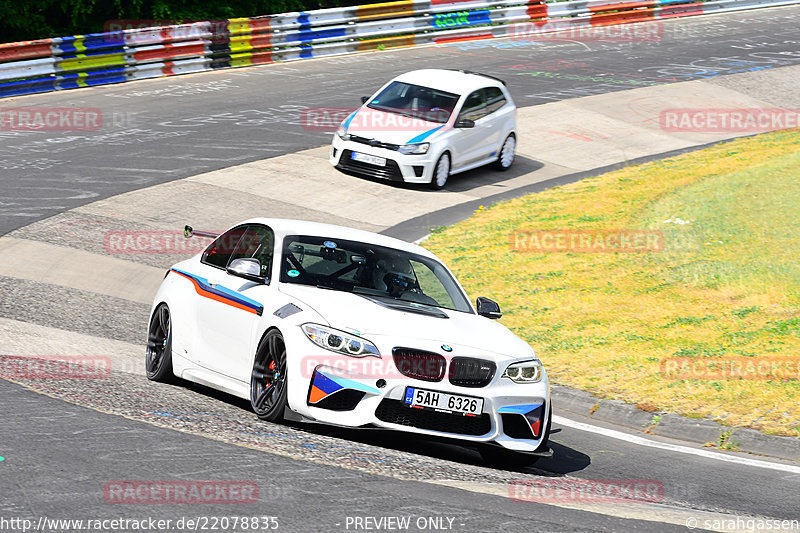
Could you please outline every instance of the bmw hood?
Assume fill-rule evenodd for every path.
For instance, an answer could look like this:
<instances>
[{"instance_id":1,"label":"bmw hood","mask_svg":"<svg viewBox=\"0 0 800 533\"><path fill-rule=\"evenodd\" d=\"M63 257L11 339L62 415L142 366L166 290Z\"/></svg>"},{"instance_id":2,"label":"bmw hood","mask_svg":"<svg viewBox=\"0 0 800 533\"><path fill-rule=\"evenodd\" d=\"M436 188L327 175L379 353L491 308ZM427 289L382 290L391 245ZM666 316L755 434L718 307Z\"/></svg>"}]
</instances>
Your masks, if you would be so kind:
<instances>
[{"instance_id":1,"label":"bmw hood","mask_svg":"<svg viewBox=\"0 0 800 533\"><path fill-rule=\"evenodd\" d=\"M391 338L407 345L415 340L428 341L474 349L478 353L490 353L511 357L525 357L532 353L530 346L500 324L479 315L423 306L409 307L402 303L397 306L387 306L370 297L344 292L300 285L282 284L279 290L295 300L298 306L304 309L310 308L322 317L331 327L360 335L373 342L380 342L381 338Z\"/></svg>"},{"instance_id":2,"label":"bmw hood","mask_svg":"<svg viewBox=\"0 0 800 533\"><path fill-rule=\"evenodd\" d=\"M349 134L376 140L386 143L400 145L424 142L429 142L448 127L446 124L428 121L413 117L409 117L399 114L386 112L362 106L342 123Z\"/></svg>"}]
</instances>

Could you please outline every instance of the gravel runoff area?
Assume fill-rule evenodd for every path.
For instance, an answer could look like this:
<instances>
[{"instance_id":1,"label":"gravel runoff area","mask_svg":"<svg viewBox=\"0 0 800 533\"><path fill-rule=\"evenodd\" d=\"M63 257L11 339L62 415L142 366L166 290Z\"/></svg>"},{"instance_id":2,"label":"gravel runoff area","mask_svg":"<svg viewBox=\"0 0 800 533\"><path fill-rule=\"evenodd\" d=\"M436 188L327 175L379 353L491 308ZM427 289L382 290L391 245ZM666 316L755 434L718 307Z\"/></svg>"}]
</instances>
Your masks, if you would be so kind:
<instances>
[{"instance_id":1,"label":"gravel runoff area","mask_svg":"<svg viewBox=\"0 0 800 533\"><path fill-rule=\"evenodd\" d=\"M507 494L510 481L573 476L529 467L516 471L485 467L478 453L473 448L457 446L407 434L381 430L357 430L312 424L293 423L277 424L260 421L251 411L248 402L182 380L169 384L150 382L142 376L114 371L110 376L100 379L7 379L42 394L105 413L124 416L129 419L295 459L406 480L430 482L496 494ZM687 493L686 485L664 483L663 501L655 507L676 505L708 512L723 512L727 510L695 503L696 494Z\"/></svg>"}]
</instances>

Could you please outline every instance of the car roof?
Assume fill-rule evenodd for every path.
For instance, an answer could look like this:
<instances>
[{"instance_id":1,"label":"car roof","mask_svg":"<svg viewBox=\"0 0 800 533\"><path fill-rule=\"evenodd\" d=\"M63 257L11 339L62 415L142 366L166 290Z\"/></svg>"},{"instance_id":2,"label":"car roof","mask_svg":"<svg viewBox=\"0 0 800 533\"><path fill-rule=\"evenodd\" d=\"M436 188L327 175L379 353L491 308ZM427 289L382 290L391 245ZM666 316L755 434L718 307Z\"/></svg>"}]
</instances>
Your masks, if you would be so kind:
<instances>
[{"instance_id":1,"label":"car roof","mask_svg":"<svg viewBox=\"0 0 800 533\"><path fill-rule=\"evenodd\" d=\"M290 219L268 218L252 218L235 225L252 224L256 223L267 225L275 232L276 240L288 235L304 235L326 237L324 238L350 240L378 245L405 251L439 260L435 255L424 248L399 239L363 230L323 223Z\"/></svg>"},{"instance_id":2,"label":"car roof","mask_svg":"<svg viewBox=\"0 0 800 533\"><path fill-rule=\"evenodd\" d=\"M499 79L486 75L465 71L442 69L423 69L408 72L396 77L395 80L458 94L465 94L487 86L503 87L504 83Z\"/></svg>"}]
</instances>

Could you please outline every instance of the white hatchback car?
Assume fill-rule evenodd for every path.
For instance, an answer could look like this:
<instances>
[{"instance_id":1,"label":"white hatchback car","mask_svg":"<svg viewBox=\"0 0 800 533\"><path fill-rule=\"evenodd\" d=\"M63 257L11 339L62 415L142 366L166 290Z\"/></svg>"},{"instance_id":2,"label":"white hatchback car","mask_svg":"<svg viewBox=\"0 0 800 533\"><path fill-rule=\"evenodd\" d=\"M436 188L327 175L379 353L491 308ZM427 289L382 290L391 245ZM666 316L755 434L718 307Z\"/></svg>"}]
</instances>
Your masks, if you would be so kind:
<instances>
[{"instance_id":1,"label":"white hatchback car","mask_svg":"<svg viewBox=\"0 0 800 533\"><path fill-rule=\"evenodd\" d=\"M475 309L450 271L426 249L382 235L325 224L279 219L252 219L218 236L204 252L171 267L155 297L151 314L146 360L147 377L155 381L175 376L209 386L249 400L255 413L264 420L277 421L286 418L354 427L377 427L452 439L478 446L487 461L525 464L552 453L548 447L551 413L547 373L531 347L494 319L501 317L497 303L479 297Z\"/></svg>"},{"instance_id":2,"label":"white hatchback car","mask_svg":"<svg viewBox=\"0 0 800 533\"><path fill-rule=\"evenodd\" d=\"M345 119L333 137L330 161L336 168L346 173L411 183L428 183L435 189L443 189L450 175L491 163L499 170L507 170L514 161L516 142L516 107L503 81L487 75L466 71L427 69L405 73L388 82L372 97L364 97L362 106Z\"/></svg>"}]
</instances>

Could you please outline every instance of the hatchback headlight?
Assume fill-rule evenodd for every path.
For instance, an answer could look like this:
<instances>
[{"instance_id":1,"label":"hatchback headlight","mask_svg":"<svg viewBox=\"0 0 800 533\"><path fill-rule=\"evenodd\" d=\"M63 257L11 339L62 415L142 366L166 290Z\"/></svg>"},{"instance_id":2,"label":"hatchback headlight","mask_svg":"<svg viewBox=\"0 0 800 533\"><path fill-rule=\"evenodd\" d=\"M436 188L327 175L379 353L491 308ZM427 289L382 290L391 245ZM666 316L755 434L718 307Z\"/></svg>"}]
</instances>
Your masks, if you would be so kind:
<instances>
[{"instance_id":1,"label":"hatchback headlight","mask_svg":"<svg viewBox=\"0 0 800 533\"><path fill-rule=\"evenodd\" d=\"M336 132L336 135L340 137L341 139L346 141L350 139L350 135L348 134L346 129L344 125L340 125Z\"/></svg>"},{"instance_id":2,"label":"hatchback headlight","mask_svg":"<svg viewBox=\"0 0 800 533\"><path fill-rule=\"evenodd\" d=\"M502 376L502 377L510 379L517 383L535 383L541 381L543 374L543 364L538 360L532 360L512 364L507 367Z\"/></svg>"},{"instance_id":3,"label":"hatchback headlight","mask_svg":"<svg viewBox=\"0 0 800 533\"><path fill-rule=\"evenodd\" d=\"M397 149L400 153L408 155L419 155L426 154L430 146L430 143L417 143L413 144L402 145Z\"/></svg>"},{"instance_id":4,"label":"hatchback headlight","mask_svg":"<svg viewBox=\"0 0 800 533\"><path fill-rule=\"evenodd\" d=\"M301 326L306 336L313 342L319 346L328 350L354 357L363 357L370 356L381 357L379 352L376 346L367 340L355 335L329 327L308 323Z\"/></svg>"}]
</instances>

